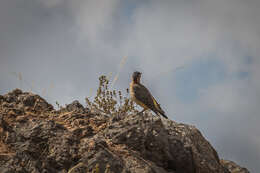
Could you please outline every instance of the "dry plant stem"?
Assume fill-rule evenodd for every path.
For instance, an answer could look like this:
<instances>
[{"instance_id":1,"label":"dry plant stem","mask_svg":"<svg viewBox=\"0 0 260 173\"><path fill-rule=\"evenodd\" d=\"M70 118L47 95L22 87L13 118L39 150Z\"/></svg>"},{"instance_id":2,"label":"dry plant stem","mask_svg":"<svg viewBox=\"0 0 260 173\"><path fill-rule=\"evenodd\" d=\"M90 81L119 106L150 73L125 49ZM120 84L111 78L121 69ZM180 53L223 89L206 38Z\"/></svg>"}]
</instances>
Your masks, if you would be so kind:
<instances>
[{"instance_id":1,"label":"dry plant stem","mask_svg":"<svg viewBox=\"0 0 260 173\"><path fill-rule=\"evenodd\" d=\"M86 97L86 102L88 106L92 109L98 110L101 114L102 113L109 115L119 115L138 112L135 108L133 101L128 98L129 96L129 89L126 89L125 95L122 91L110 90L109 83L110 83L106 76L100 76L99 79L99 86L97 90L96 95L93 101L90 101L90 99Z\"/></svg>"}]
</instances>

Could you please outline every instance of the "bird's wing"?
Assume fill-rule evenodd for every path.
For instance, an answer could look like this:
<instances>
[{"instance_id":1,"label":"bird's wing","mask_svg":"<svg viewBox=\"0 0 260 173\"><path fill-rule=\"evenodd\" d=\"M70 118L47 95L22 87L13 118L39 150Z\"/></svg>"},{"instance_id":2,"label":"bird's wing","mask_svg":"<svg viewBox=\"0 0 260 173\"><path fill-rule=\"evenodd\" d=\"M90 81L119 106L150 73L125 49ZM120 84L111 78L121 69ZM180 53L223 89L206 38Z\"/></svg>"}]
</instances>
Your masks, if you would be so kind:
<instances>
[{"instance_id":1,"label":"bird's wing","mask_svg":"<svg viewBox=\"0 0 260 173\"><path fill-rule=\"evenodd\" d=\"M154 104L157 109L157 112L158 110L161 114L165 114L161 107L160 108L160 104L156 101L154 97L152 96Z\"/></svg>"},{"instance_id":2,"label":"bird's wing","mask_svg":"<svg viewBox=\"0 0 260 173\"><path fill-rule=\"evenodd\" d=\"M140 101L144 104L149 108L154 111L158 111L156 110L158 109L156 105L159 105L154 98L150 93L148 89L144 86L140 84L133 86L133 90L135 94L135 98Z\"/></svg>"}]
</instances>

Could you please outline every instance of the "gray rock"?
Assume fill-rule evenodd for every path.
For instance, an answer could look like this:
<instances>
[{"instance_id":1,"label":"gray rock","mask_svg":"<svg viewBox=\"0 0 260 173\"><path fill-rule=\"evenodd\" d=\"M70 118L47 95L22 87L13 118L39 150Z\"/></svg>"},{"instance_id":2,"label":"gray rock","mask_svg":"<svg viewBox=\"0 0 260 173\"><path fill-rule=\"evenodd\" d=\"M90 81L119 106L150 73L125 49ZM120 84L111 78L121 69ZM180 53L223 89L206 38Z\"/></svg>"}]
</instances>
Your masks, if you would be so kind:
<instances>
[{"instance_id":1,"label":"gray rock","mask_svg":"<svg viewBox=\"0 0 260 173\"><path fill-rule=\"evenodd\" d=\"M22 92L21 90L17 89L15 89L7 94L3 95L2 99L3 103L0 103L5 107L11 108L22 111L24 110L29 111L27 110L42 111L49 111L53 110L53 106L46 102L46 100L42 98L38 95L36 95L32 93L26 92Z\"/></svg>"},{"instance_id":2,"label":"gray rock","mask_svg":"<svg viewBox=\"0 0 260 173\"><path fill-rule=\"evenodd\" d=\"M100 173L163 173L230 173L236 171L241 171L238 173L249 173L246 169L240 167L233 162L220 160L216 151L197 129L193 126L177 123L171 120L161 119L150 114L138 115L121 115L116 118L88 111L77 101L69 105L61 111L54 111L52 106L39 96L19 90L15 90L0 98L0 146L6 146L5 154L0 149L0 172L9 173L13 172L30 173L79 173L99 169Z\"/></svg>"},{"instance_id":3,"label":"gray rock","mask_svg":"<svg viewBox=\"0 0 260 173\"><path fill-rule=\"evenodd\" d=\"M74 101L70 104L66 105L65 109L68 111L73 111L84 112L85 110L85 108L79 103L80 102L76 100Z\"/></svg>"},{"instance_id":4,"label":"gray rock","mask_svg":"<svg viewBox=\"0 0 260 173\"><path fill-rule=\"evenodd\" d=\"M0 101L4 101L4 96L0 95Z\"/></svg>"},{"instance_id":5,"label":"gray rock","mask_svg":"<svg viewBox=\"0 0 260 173\"><path fill-rule=\"evenodd\" d=\"M245 168L241 167L232 161L226 160L221 160L221 164L225 167L232 173L249 173L249 171Z\"/></svg>"},{"instance_id":6,"label":"gray rock","mask_svg":"<svg viewBox=\"0 0 260 173\"><path fill-rule=\"evenodd\" d=\"M85 164L81 162L71 168L70 169L68 172L69 173L86 173L87 168Z\"/></svg>"}]
</instances>

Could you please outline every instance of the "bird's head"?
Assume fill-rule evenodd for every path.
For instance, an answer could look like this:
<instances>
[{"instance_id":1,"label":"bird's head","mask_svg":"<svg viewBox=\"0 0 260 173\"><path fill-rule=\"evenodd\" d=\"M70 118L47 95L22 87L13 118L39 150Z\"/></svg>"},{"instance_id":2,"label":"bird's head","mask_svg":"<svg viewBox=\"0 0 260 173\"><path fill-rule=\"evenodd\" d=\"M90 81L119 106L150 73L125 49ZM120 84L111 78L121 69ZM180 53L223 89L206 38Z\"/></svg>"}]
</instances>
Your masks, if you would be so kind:
<instances>
[{"instance_id":1,"label":"bird's head","mask_svg":"<svg viewBox=\"0 0 260 173\"><path fill-rule=\"evenodd\" d=\"M133 82L138 83L140 83L141 73L137 71L133 73L132 78Z\"/></svg>"}]
</instances>

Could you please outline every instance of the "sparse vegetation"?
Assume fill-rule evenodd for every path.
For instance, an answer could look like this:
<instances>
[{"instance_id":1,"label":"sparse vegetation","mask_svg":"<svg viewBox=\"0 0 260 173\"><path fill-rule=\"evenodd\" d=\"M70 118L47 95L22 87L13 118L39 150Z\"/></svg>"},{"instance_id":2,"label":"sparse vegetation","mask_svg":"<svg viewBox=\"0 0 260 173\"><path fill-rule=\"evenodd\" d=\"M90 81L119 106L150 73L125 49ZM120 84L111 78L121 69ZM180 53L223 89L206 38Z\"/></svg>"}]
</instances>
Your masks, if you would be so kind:
<instances>
[{"instance_id":1,"label":"sparse vegetation","mask_svg":"<svg viewBox=\"0 0 260 173\"><path fill-rule=\"evenodd\" d=\"M86 98L86 102L88 106L92 109L95 109L100 111L106 114L113 115L119 115L129 113L133 113L137 112L134 105L133 101L129 99L129 90L127 87L125 95L122 91L110 90L109 87L109 81L107 77L103 75L99 77L99 87L98 87L96 95L93 101L92 100L91 102L89 98Z\"/></svg>"}]
</instances>

